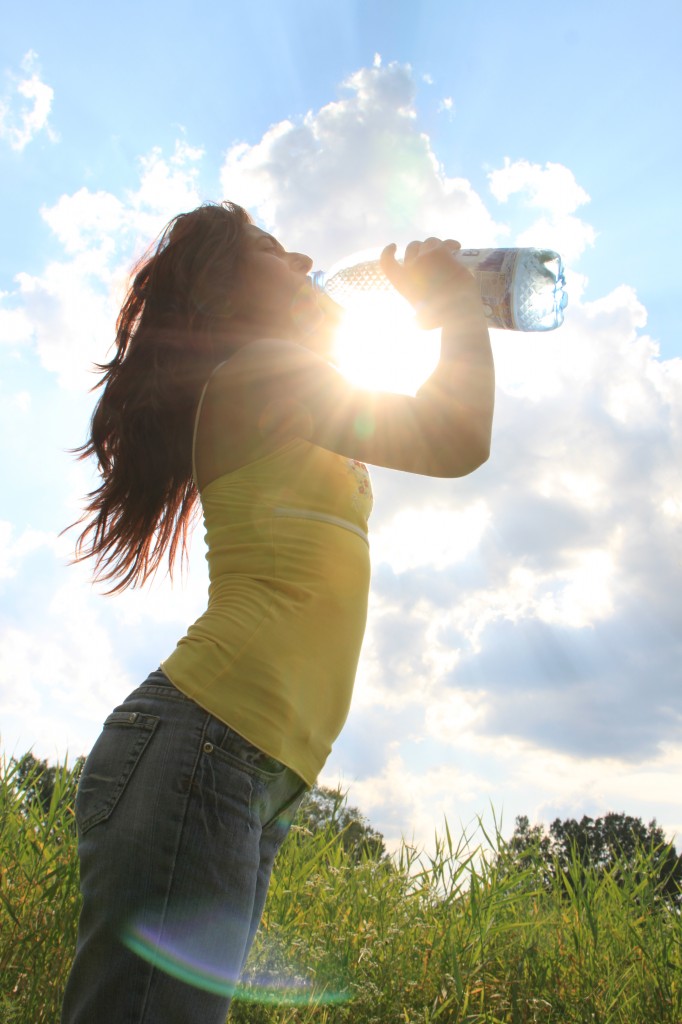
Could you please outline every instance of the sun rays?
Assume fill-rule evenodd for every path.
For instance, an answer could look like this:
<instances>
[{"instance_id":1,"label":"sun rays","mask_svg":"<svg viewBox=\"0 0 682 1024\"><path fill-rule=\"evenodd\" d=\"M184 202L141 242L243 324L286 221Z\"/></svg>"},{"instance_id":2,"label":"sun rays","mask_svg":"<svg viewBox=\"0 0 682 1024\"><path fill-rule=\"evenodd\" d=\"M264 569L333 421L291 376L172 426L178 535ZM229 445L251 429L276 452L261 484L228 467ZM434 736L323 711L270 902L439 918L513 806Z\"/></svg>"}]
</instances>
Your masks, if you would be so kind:
<instances>
[{"instance_id":1,"label":"sun rays","mask_svg":"<svg viewBox=\"0 0 682 1024\"><path fill-rule=\"evenodd\" d=\"M412 311L406 302L397 295L371 295L357 302L352 310L346 310L337 334L335 352L338 367L347 379L355 385L373 390L413 394L434 369L438 360L439 348L439 331L423 331L416 325Z\"/></svg>"}]
</instances>

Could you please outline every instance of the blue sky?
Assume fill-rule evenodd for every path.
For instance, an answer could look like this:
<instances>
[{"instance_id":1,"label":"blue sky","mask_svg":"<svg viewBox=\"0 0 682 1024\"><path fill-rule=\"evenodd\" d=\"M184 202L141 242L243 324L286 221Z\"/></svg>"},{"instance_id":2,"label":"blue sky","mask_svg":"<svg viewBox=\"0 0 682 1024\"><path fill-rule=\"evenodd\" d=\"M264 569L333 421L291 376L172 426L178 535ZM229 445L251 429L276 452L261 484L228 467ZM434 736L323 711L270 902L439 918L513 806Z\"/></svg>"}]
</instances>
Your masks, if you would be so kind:
<instances>
[{"instance_id":1,"label":"blue sky","mask_svg":"<svg viewBox=\"0 0 682 1024\"><path fill-rule=\"evenodd\" d=\"M600 248L584 255L591 288L610 287L625 270L649 310L650 326L666 336L673 327L673 296L663 268L676 234L675 200L679 162L679 63L676 44L680 13L674 2L634 3L626 9L611 0L598 4L584 0L563 6L522 2L507 10L501 2L485 8L474 1L371 0L313 5L283 1L236 9L232 4L120 4L113 15L85 2L71 3L57 16L51 4L40 2L4 21L1 49L5 70L16 71L23 55L35 50L55 94L52 120L62 139L59 147L35 140L43 160L2 160L3 181L13 199L9 223L15 243L2 257L2 272L12 274L15 259L34 252L31 227L39 228L35 194L46 201L79 181L96 188L132 187L138 157L152 145L170 147L182 126L191 144L207 146L206 166L217 169L225 148L237 140L255 142L270 124L321 106L339 94L339 84L379 52L385 60L411 63L417 81L420 122L449 174L466 176L476 188L484 188L486 171L505 156L543 163L550 160L568 165L599 207ZM440 109L446 96L453 101L453 113Z\"/></svg>"},{"instance_id":2,"label":"blue sky","mask_svg":"<svg viewBox=\"0 0 682 1024\"><path fill-rule=\"evenodd\" d=\"M565 325L551 336L496 335L499 388L493 458L473 477L447 484L375 471L372 608L354 708L322 781L347 785L350 796L392 840L402 833L426 842L444 818L467 821L493 804L511 829L515 813L538 819L624 809L680 833L680 546L682 491L679 466L682 341L677 323L680 136L678 128L680 14L674 3L569 5L375 2L334 4L264 3L247 10L223 4L70 5L58 13L45 2L12 13L0 41L0 168L3 238L0 259L0 459L5 486L0 495L0 724L4 751L76 756L93 742L102 718L168 651L202 603L206 577L199 529L189 579L171 589L163 579L143 593L107 600L91 591L84 568L67 568L69 541L58 533L74 516L92 477L65 454L83 439L91 406L89 365L105 355L126 270L170 216L207 198L241 201L288 245L312 253L319 268L356 249L435 232L457 237L466 245L543 243L565 255L571 297Z\"/></svg>"}]
</instances>

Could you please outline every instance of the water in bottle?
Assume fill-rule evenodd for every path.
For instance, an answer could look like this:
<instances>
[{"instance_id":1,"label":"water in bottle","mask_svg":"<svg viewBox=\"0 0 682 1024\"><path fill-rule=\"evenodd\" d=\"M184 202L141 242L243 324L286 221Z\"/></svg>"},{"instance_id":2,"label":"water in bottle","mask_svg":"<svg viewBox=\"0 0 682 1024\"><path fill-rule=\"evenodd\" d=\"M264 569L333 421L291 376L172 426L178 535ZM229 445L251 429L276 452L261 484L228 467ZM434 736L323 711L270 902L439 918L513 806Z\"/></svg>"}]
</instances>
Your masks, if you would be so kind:
<instances>
[{"instance_id":1,"label":"water in bottle","mask_svg":"<svg viewBox=\"0 0 682 1024\"><path fill-rule=\"evenodd\" d=\"M472 272L480 288L486 318L490 327L523 331L549 331L561 325L567 300L563 267L560 256L552 250L533 248L460 249L456 255ZM314 286L342 306L352 308L355 302L373 293L380 294L395 291L381 269L378 260L355 256L339 262L327 273L316 271L310 275Z\"/></svg>"}]
</instances>

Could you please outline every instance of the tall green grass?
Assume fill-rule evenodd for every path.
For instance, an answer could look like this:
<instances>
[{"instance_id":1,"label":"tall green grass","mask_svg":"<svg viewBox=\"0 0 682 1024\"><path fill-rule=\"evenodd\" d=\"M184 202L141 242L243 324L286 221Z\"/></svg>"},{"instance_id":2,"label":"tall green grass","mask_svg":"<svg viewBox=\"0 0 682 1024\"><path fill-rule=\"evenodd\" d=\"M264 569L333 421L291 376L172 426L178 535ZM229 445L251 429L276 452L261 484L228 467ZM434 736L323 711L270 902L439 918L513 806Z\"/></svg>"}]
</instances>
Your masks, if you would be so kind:
<instances>
[{"instance_id":1,"label":"tall green grass","mask_svg":"<svg viewBox=\"0 0 682 1024\"><path fill-rule=\"evenodd\" d=\"M333 828L312 832L295 825L278 859L264 919L229 1021L251 1024L521 1024L682 1024L682 920L678 909L659 897L649 852L642 850L634 866L617 865L605 874L584 869L577 860L548 883L539 855L514 859L497 829L489 835L480 824L455 838L447 828L428 858L404 843L394 860L353 857ZM72 810L73 776L60 769L48 814L36 805L27 812L15 788L10 763L0 781L0 1023L51 1024L58 1020L60 998L75 938L78 897Z\"/></svg>"},{"instance_id":2,"label":"tall green grass","mask_svg":"<svg viewBox=\"0 0 682 1024\"><path fill-rule=\"evenodd\" d=\"M39 782L37 771L21 781L18 763L11 761L0 766L0 1024L55 1024L66 975L75 945L79 905L76 836L73 807L76 780L74 772L63 766L56 769L54 789L48 806L43 805L35 792ZM34 799L27 799L27 794L33 789Z\"/></svg>"}]
</instances>

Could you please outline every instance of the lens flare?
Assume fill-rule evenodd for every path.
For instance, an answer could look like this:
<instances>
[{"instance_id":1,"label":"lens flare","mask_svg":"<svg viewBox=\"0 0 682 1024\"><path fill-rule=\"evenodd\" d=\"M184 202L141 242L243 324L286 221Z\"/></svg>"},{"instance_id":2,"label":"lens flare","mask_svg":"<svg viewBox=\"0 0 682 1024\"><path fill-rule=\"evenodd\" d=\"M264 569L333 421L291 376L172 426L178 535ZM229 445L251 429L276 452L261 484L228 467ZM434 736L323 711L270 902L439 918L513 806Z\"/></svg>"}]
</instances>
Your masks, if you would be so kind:
<instances>
[{"instance_id":1,"label":"lens flare","mask_svg":"<svg viewBox=\"0 0 682 1024\"><path fill-rule=\"evenodd\" d=\"M338 1005L351 1000L351 993L344 990L336 992L326 989L316 994L313 992L312 983L304 979L290 978L255 977L246 983L238 985L234 997L241 1001L272 1005L300 1006L313 1005L317 1006L328 1005Z\"/></svg>"},{"instance_id":2,"label":"lens flare","mask_svg":"<svg viewBox=\"0 0 682 1024\"><path fill-rule=\"evenodd\" d=\"M440 344L440 331L423 331L416 324L413 311L397 294L367 295L356 301L352 309L346 310L336 335L335 350L335 361L340 371L353 384L367 389L409 394L414 394L438 363Z\"/></svg>"},{"instance_id":3,"label":"lens flare","mask_svg":"<svg viewBox=\"0 0 682 1024\"><path fill-rule=\"evenodd\" d=\"M164 947L142 927L132 927L122 937L123 943L130 950L157 968L177 979L198 988L219 995L233 997L237 988L237 979L219 971L215 967L206 965L190 957L185 950L181 951L174 948L168 942Z\"/></svg>"},{"instance_id":4,"label":"lens flare","mask_svg":"<svg viewBox=\"0 0 682 1024\"><path fill-rule=\"evenodd\" d=\"M310 980L296 976L256 975L240 981L229 973L203 963L167 943L163 946L142 927L132 927L122 935L122 941L127 948L158 969L185 983L217 995L260 1004L293 1006L316 1005L335 1005L348 1001L352 995L346 990L333 991L326 989L316 993Z\"/></svg>"}]
</instances>

